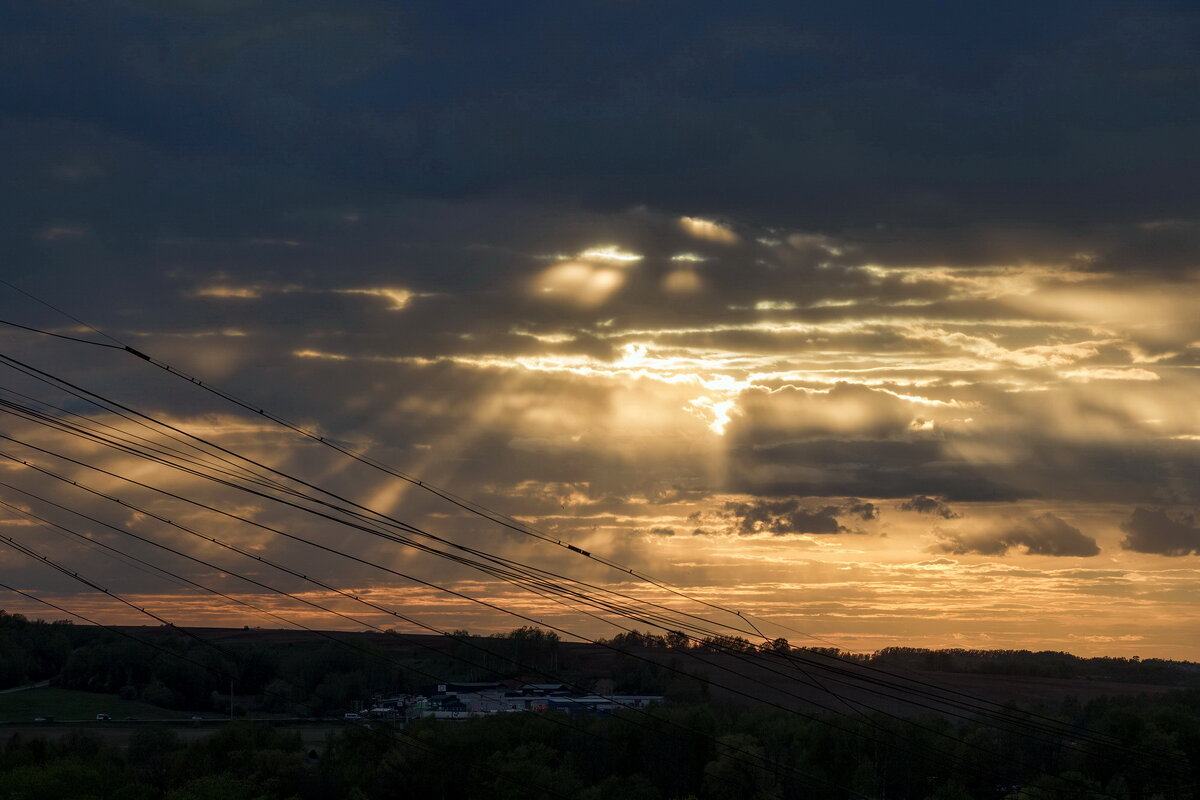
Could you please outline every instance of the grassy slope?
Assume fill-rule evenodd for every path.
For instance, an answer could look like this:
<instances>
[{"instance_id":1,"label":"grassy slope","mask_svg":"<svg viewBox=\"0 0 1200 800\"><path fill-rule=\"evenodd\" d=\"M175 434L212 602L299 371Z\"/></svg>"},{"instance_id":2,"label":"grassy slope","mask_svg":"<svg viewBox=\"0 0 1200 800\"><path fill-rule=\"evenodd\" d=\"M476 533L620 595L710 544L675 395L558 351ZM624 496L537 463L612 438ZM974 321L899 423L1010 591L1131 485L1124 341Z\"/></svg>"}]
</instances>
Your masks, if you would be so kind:
<instances>
[{"instance_id":1,"label":"grassy slope","mask_svg":"<svg viewBox=\"0 0 1200 800\"><path fill-rule=\"evenodd\" d=\"M55 688L39 688L6 694L0 694L0 722L30 722L37 716L52 716L56 721L79 720L94 720L96 713L107 713L116 721L131 716L144 720L155 719L177 719L190 717L191 713L165 709L137 701L125 701L114 695Z\"/></svg>"}]
</instances>

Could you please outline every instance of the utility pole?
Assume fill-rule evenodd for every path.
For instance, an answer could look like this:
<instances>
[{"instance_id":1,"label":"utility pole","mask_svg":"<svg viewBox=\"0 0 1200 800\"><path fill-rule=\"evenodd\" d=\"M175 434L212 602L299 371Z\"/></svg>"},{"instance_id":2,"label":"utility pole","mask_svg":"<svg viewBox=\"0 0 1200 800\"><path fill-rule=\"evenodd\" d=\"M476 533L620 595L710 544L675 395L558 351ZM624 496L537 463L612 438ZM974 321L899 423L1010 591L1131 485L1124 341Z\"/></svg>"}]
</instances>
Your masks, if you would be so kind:
<instances>
[{"instance_id":1,"label":"utility pole","mask_svg":"<svg viewBox=\"0 0 1200 800\"><path fill-rule=\"evenodd\" d=\"M233 721L234 713L234 679L231 674L230 681L230 702L229 717L231 722Z\"/></svg>"}]
</instances>

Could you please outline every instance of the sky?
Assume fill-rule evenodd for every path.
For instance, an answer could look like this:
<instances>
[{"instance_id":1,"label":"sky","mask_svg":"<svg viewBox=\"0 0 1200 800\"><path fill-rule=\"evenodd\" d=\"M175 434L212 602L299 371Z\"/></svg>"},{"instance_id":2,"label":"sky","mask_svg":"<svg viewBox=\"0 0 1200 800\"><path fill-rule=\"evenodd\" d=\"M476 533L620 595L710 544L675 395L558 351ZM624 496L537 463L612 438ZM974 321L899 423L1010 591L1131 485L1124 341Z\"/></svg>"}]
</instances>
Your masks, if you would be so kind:
<instances>
[{"instance_id":1,"label":"sky","mask_svg":"<svg viewBox=\"0 0 1200 800\"><path fill-rule=\"evenodd\" d=\"M289 420L562 539L769 621L769 632L804 644L806 633L859 652L890 646L1054 649L1086 654L1200 659L1200 191L1200 11L1187 2L846 3L418 2L219 0L94 0L52 4L0 3L0 143L4 147L0 277L142 351ZM123 353L6 328L0 351L459 542L659 599L662 593L584 559L493 526L407 484L371 471ZM31 443L198 497L593 636L615 631L470 572L5 416L0 450L56 468L337 584L402 606L445 628L504 630L521 621L169 500L27 448ZM276 625L159 579L0 508L0 529L182 623ZM22 488L235 568L235 560L146 516L56 484L12 460L0 467L0 498L116 546L134 548L119 534L30 499ZM136 614L0 547L0 581L104 620L134 622ZM2 285L0 318L98 342L101 335ZM348 624L264 596L223 572L176 560L172 569L327 628ZM124 424L5 367L0 385L107 423ZM244 567L299 592L323 593L260 565ZM8 592L0 608L60 617Z\"/></svg>"}]
</instances>

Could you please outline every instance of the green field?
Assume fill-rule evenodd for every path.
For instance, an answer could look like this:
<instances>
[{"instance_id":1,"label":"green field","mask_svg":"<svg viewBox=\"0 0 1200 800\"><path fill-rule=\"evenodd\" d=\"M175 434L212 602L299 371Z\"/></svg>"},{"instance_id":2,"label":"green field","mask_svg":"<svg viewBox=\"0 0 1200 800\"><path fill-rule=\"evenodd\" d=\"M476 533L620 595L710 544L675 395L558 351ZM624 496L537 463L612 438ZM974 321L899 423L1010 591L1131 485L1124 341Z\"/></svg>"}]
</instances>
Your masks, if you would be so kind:
<instances>
[{"instance_id":1,"label":"green field","mask_svg":"<svg viewBox=\"0 0 1200 800\"><path fill-rule=\"evenodd\" d=\"M115 695L54 688L39 688L0 695L0 722L32 722L37 716L51 716L56 722L72 720L93 720L98 713L109 714L115 722L131 716L141 720L158 719L178 719L192 717L192 712L170 710L140 702L122 700ZM219 716L206 713L199 716L212 717Z\"/></svg>"}]
</instances>

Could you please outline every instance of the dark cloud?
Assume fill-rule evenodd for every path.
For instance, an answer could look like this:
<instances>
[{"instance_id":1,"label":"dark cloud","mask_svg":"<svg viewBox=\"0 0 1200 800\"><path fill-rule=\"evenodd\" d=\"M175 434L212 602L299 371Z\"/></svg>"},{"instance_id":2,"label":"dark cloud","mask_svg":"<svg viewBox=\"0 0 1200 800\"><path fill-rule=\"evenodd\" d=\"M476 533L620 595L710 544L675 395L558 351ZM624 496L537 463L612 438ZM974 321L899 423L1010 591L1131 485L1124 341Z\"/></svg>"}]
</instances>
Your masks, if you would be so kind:
<instances>
[{"instance_id":1,"label":"dark cloud","mask_svg":"<svg viewBox=\"0 0 1200 800\"><path fill-rule=\"evenodd\" d=\"M1191 146L1199 126L1194 8L1168 2L1104 5L1082 2L1005 4L1004 8L918 12L878 3L799 7L781 3L551 4L534 1L495 15L484 2L444 5L317 1L172 5L114 1L73 4L70 15L37 5L6 3L3 103L16 140L7 142L20 179L6 218L28 232L60 219L92 228L101 247L117 253L139 236L253 229L304 210L393 203L412 198L457 200L505 196L609 210L644 205L677 213L707 213L836 231L872 230L880 244L929 238L932 248L1001 252L1002 231L1041 230L1020 239L1056 239L1061 250L1085 227L1198 218L1200 205L1189 188L1200 174ZM1159 249L1167 263L1188 253L1174 242L1144 244L1133 234L1128 249L1114 243L1111 260L1138 268Z\"/></svg>"},{"instance_id":2,"label":"dark cloud","mask_svg":"<svg viewBox=\"0 0 1200 800\"><path fill-rule=\"evenodd\" d=\"M664 526L654 526L647 531L649 535L656 536L670 537L675 535L675 530L672 528Z\"/></svg>"},{"instance_id":3,"label":"dark cloud","mask_svg":"<svg viewBox=\"0 0 1200 800\"><path fill-rule=\"evenodd\" d=\"M838 517L852 516L865 520L877 519L877 508L872 504L851 498L839 505L807 505L797 498L779 500L757 500L750 502L726 502L718 515L732 521L732 532L742 535L769 533L776 535L797 534L837 534L854 532L839 521Z\"/></svg>"},{"instance_id":4,"label":"dark cloud","mask_svg":"<svg viewBox=\"0 0 1200 800\"><path fill-rule=\"evenodd\" d=\"M1174 519L1161 509L1138 508L1134 510L1129 519L1121 523L1121 529L1127 534L1120 544L1125 549L1145 553L1151 553L1174 557L1192 554L1200 555L1200 530L1193 515L1180 519Z\"/></svg>"},{"instance_id":5,"label":"dark cloud","mask_svg":"<svg viewBox=\"0 0 1200 800\"><path fill-rule=\"evenodd\" d=\"M729 490L762 496L796 495L803 496L869 496L879 498L898 498L924 494L936 494L953 501L1010 501L1037 496L1033 489L1020 488L1007 482L1009 476L971 462L949 451L945 442L934 440L899 441L818 439L755 447L739 447L733 450L729 478Z\"/></svg>"},{"instance_id":6,"label":"dark cloud","mask_svg":"<svg viewBox=\"0 0 1200 800\"><path fill-rule=\"evenodd\" d=\"M932 548L936 551L958 554L1004 555L1012 548L1023 548L1026 553L1032 555L1089 557L1099 554L1100 550L1095 540L1053 514L1048 512L1009 523L991 530L974 533L938 532L940 541Z\"/></svg>"},{"instance_id":7,"label":"dark cloud","mask_svg":"<svg viewBox=\"0 0 1200 800\"><path fill-rule=\"evenodd\" d=\"M940 499L923 495L917 495L897 506L901 510L934 515L947 519L955 519L961 516Z\"/></svg>"},{"instance_id":8,"label":"dark cloud","mask_svg":"<svg viewBox=\"0 0 1200 800\"><path fill-rule=\"evenodd\" d=\"M875 520L879 518L879 511L877 506L873 503L862 501L856 498L850 498L842 505L843 513L850 515L856 516L865 521Z\"/></svg>"}]
</instances>

